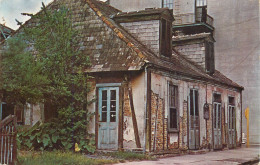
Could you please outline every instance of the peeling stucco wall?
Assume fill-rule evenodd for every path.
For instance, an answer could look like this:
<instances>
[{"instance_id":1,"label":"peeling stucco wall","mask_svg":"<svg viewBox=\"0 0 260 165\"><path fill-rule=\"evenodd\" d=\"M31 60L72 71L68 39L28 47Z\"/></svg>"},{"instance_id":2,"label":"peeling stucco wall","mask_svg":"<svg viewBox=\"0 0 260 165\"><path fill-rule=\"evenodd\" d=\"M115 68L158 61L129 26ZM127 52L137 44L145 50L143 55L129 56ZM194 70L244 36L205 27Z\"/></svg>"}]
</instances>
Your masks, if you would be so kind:
<instances>
[{"instance_id":1,"label":"peeling stucco wall","mask_svg":"<svg viewBox=\"0 0 260 165\"><path fill-rule=\"evenodd\" d=\"M168 145L167 148L180 148L187 149L188 145L188 128L187 122L188 102L189 102L188 98L190 89L197 89L199 94L198 105L199 105L200 137L200 148L208 148L210 143L211 149L213 146L212 127L213 93L221 93L222 124L221 122L222 130L222 139L223 147L228 147L227 145L228 141L227 136L228 138L226 127L228 120L227 112L228 106L228 97L230 96L235 97L236 125L236 132L237 146L239 146L241 142L241 112L240 93L236 90L223 87L213 84L207 84L200 82L193 81L193 82L184 81L180 79L172 78L168 75L155 71L152 75L152 89L153 95L165 101L165 109L163 110L159 108L158 111L165 111L165 119L168 120L168 83L170 82L173 84L178 86L179 102L178 106L179 120L178 118L179 126L179 133L167 133L167 141L164 141ZM209 105L209 120L204 120L204 112L203 107L206 102L206 100ZM153 112L153 106L157 106L160 107L160 103L158 104L153 104L153 98L152 100L152 111L155 115L157 111ZM163 138L157 137L157 144L163 143L163 142ZM158 129L163 130L162 125L158 124ZM152 123L152 131L154 129ZM158 144L158 149L161 149ZM152 132L152 137L154 135ZM152 116L153 119L153 113Z\"/></svg>"}]
</instances>

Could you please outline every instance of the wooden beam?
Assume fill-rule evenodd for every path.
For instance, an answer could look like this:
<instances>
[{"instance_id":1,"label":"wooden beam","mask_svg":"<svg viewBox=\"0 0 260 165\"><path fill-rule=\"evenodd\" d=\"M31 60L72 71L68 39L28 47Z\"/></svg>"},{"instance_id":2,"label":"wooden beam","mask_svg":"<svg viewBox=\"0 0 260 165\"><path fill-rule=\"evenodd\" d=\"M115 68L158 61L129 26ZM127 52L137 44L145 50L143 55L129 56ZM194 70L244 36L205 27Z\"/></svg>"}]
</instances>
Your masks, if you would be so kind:
<instances>
[{"instance_id":1,"label":"wooden beam","mask_svg":"<svg viewBox=\"0 0 260 165\"><path fill-rule=\"evenodd\" d=\"M151 70L149 69L147 69L147 101L146 99L147 105L147 116L148 120L146 124L147 130L147 138L146 147L150 152L151 150Z\"/></svg>"},{"instance_id":2,"label":"wooden beam","mask_svg":"<svg viewBox=\"0 0 260 165\"><path fill-rule=\"evenodd\" d=\"M132 119L134 130L136 144L137 148L141 148L141 145L138 131L138 127L135 113L133 100L132 87L128 87L129 98L130 102L131 111L132 113L131 112L132 116Z\"/></svg>"},{"instance_id":3,"label":"wooden beam","mask_svg":"<svg viewBox=\"0 0 260 165\"><path fill-rule=\"evenodd\" d=\"M118 131L119 132L118 137L118 149L119 151L123 151L123 123L124 119L123 115L124 105L124 92L126 84L124 83L122 83L122 87L119 87L119 116Z\"/></svg>"}]
</instances>

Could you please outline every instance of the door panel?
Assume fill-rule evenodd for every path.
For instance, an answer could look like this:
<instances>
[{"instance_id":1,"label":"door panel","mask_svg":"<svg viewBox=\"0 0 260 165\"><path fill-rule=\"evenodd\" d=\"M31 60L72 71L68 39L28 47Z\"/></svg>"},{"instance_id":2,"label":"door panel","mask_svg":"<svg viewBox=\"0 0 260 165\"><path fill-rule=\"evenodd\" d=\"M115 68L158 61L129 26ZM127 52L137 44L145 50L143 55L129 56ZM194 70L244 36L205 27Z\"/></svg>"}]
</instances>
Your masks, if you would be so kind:
<instances>
[{"instance_id":1,"label":"door panel","mask_svg":"<svg viewBox=\"0 0 260 165\"><path fill-rule=\"evenodd\" d=\"M98 108L99 112L99 123L98 144L98 148L101 149L117 149L118 147L118 120L119 100L119 88L117 87L107 87L105 88L99 88L99 104Z\"/></svg>"},{"instance_id":2,"label":"door panel","mask_svg":"<svg viewBox=\"0 0 260 165\"><path fill-rule=\"evenodd\" d=\"M189 149L199 149L200 143L199 125L199 115L198 98L198 92L199 91L191 89L193 90L190 90L189 103L189 113L188 111L189 117Z\"/></svg>"},{"instance_id":3,"label":"door panel","mask_svg":"<svg viewBox=\"0 0 260 165\"><path fill-rule=\"evenodd\" d=\"M229 106L228 111L228 127L229 143L229 148L234 148L236 144L235 126L235 120L236 122L235 113L235 107L233 106Z\"/></svg>"},{"instance_id":4,"label":"door panel","mask_svg":"<svg viewBox=\"0 0 260 165\"><path fill-rule=\"evenodd\" d=\"M221 103L213 103L213 129L214 137L213 135L214 139L214 149L221 149L222 147L222 140L221 123Z\"/></svg>"}]
</instances>

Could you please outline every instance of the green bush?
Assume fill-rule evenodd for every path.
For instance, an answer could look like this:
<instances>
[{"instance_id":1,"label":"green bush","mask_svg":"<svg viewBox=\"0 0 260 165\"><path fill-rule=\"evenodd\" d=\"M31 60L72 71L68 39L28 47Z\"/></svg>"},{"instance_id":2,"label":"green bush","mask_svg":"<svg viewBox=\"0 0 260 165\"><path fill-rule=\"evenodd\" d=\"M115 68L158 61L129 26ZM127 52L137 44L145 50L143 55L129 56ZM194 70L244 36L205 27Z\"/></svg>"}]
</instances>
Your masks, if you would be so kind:
<instances>
[{"instance_id":1,"label":"green bush","mask_svg":"<svg viewBox=\"0 0 260 165\"><path fill-rule=\"evenodd\" d=\"M90 135L86 136L86 126L85 126L83 121L78 121L83 123L80 128L80 126L69 127L65 127L63 123L60 121L53 120L53 122L45 123L41 123L39 122L36 124L30 129L25 131L19 132L17 136L17 140L18 148L24 150L46 150L50 151L59 149L64 150L73 150L76 142L81 150L80 151L93 153L95 150L95 141L93 137L93 135L89 134Z\"/></svg>"}]
</instances>

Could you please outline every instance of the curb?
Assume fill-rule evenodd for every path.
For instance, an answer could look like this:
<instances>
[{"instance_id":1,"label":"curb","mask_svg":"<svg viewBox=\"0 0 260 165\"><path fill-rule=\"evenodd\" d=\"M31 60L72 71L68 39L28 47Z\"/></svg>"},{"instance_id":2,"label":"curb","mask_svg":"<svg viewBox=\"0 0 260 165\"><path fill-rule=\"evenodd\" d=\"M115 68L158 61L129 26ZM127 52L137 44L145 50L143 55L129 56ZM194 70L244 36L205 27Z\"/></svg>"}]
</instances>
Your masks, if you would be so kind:
<instances>
[{"instance_id":1,"label":"curb","mask_svg":"<svg viewBox=\"0 0 260 165\"><path fill-rule=\"evenodd\" d=\"M250 165L260 162L260 158L255 158L253 159L242 163L239 165Z\"/></svg>"}]
</instances>

